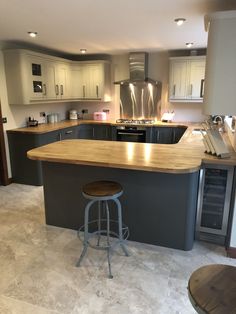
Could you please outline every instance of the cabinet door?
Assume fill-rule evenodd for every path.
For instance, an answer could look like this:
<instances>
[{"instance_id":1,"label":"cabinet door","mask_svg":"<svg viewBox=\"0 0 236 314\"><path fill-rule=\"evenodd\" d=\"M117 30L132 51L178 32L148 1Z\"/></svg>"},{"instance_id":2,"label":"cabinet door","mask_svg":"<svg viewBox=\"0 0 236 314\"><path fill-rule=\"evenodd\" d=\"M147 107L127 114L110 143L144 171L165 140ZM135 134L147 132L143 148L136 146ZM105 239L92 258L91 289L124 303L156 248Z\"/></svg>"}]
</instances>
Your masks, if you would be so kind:
<instances>
[{"instance_id":1,"label":"cabinet door","mask_svg":"<svg viewBox=\"0 0 236 314\"><path fill-rule=\"evenodd\" d=\"M103 78L103 69L101 64L95 64L89 66L90 86L90 97L94 99L100 99L102 98L103 90L104 79Z\"/></svg>"},{"instance_id":2,"label":"cabinet door","mask_svg":"<svg viewBox=\"0 0 236 314\"><path fill-rule=\"evenodd\" d=\"M187 128L188 127L173 127L173 143L178 143L181 138L185 132Z\"/></svg>"},{"instance_id":3,"label":"cabinet door","mask_svg":"<svg viewBox=\"0 0 236 314\"><path fill-rule=\"evenodd\" d=\"M94 139L99 140L111 140L111 127L107 125L94 125Z\"/></svg>"},{"instance_id":4,"label":"cabinet door","mask_svg":"<svg viewBox=\"0 0 236 314\"><path fill-rule=\"evenodd\" d=\"M98 99L99 88L100 84L100 73L99 66L95 64L86 64L88 65L83 65L82 70L83 93L83 98L90 99Z\"/></svg>"},{"instance_id":5,"label":"cabinet door","mask_svg":"<svg viewBox=\"0 0 236 314\"><path fill-rule=\"evenodd\" d=\"M37 147L40 146L52 143L60 140L61 139L60 132L61 131L57 130L55 131L49 132L42 134L38 135L38 142Z\"/></svg>"},{"instance_id":6,"label":"cabinet door","mask_svg":"<svg viewBox=\"0 0 236 314\"><path fill-rule=\"evenodd\" d=\"M74 65L72 65L70 69L70 93L71 97L77 99L84 98L83 81L83 76L82 72L83 70L82 66Z\"/></svg>"},{"instance_id":7,"label":"cabinet door","mask_svg":"<svg viewBox=\"0 0 236 314\"><path fill-rule=\"evenodd\" d=\"M169 127L157 127L153 128L153 143L166 144L172 144L173 142L173 128Z\"/></svg>"},{"instance_id":8,"label":"cabinet door","mask_svg":"<svg viewBox=\"0 0 236 314\"><path fill-rule=\"evenodd\" d=\"M60 131L61 137L60 135L61 140L72 139L76 139L77 137L77 133L78 127L70 127L72 128L68 128L61 130Z\"/></svg>"},{"instance_id":9,"label":"cabinet door","mask_svg":"<svg viewBox=\"0 0 236 314\"><path fill-rule=\"evenodd\" d=\"M70 75L70 70L68 65L67 64L59 63L56 66L56 81L55 79L56 86L56 90L57 98L62 99L70 98L71 91L70 88L70 82L71 84Z\"/></svg>"},{"instance_id":10,"label":"cabinet door","mask_svg":"<svg viewBox=\"0 0 236 314\"><path fill-rule=\"evenodd\" d=\"M189 95L187 96L193 99L199 99L203 98L202 91L203 86L202 85L204 80L205 74L205 60L194 60L190 62L190 73L188 87L187 87Z\"/></svg>"},{"instance_id":11,"label":"cabinet door","mask_svg":"<svg viewBox=\"0 0 236 314\"><path fill-rule=\"evenodd\" d=\"M73 66L71 72L72 78L71 76L72 88L72 98L91 99L91 100L98 99L103 99L104 83L104 70L102 64L82 64L79 66Z\"/></svg>"},{"instance_id":12,"label":"cabinet door","mask_svg":"<svg viewBox=\"0 0 236 314\"><path fill-rule=\"evenodd\" d=\"M44 77L44 88L45 98L48 100L53 100L57 98L58 91L56 89L56 64L53 62L49 61L45 61L43 65Z\"/></svg>"},{"instance_id":13,"label":"cabinet door","mask_svg":"<svg viewBox=\"0 0 236 314\"><path fill-rule=\"evenodd\" d=\"M183 60L172 60L170 64L170 78L169 97L171 99L185 99L186 97L186 90L187 70L187 61Z\"/></svg>"},{"instance_id":14,"label":"cabinet door","mask_svg":"<svg viewBox=\"0 0 236 314\"><path fill-rule=\"evenodd\" d=\"M89 125L80 125L78 131L78 138L81 139L93 139L94 137L94 130L93 126L88 124Z\"/></svg>"}]
</instances>

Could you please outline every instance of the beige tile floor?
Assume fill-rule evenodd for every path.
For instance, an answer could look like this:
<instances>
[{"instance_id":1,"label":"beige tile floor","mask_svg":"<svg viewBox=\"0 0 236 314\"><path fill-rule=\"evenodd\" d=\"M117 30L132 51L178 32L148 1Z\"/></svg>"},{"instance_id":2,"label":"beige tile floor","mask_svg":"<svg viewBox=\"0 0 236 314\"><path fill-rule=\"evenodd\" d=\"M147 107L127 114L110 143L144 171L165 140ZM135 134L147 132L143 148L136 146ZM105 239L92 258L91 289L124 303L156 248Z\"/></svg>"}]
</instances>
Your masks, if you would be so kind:
<instances>
[{"instance_id":1,"label":"beige tile floor","mask_svg":"<svg viewBox=\"0 0 236 314\"><path fill-rule=\"evenodd\" d=\"M113 279L107 279L107 267L106 254L90 249L80 268L74 267L81 252L81 244L75 231L45 225L44 219L43 188L15 184L5 187L0 186L0 314L7 314L53 314L67 314L104 313L115 314L126 313L159 314L195 313L189 301L186 288L189 277L193 270L205 264L220 263L236 265L236 260L226 258L224 248L215 245L202 242L196 242L192 251L187 252L132 242L128 242L128 246L131 256L127 257L122 256L122 252L118 250L112 255L112 263Z\"/></svg>"}]
</instances>

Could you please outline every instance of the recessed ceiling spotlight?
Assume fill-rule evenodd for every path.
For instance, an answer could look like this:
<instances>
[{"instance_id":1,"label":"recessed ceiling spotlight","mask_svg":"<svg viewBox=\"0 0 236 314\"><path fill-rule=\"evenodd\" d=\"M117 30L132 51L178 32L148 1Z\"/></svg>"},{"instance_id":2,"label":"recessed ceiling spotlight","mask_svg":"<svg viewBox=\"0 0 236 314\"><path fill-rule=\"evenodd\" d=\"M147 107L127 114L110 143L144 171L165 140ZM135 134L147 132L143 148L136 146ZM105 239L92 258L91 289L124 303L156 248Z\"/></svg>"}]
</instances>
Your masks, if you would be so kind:
<instances>
[{"instance_id":1,"label":"recessed ceiling spotlight","mask_svg":"<svg viewBox=\"0 0 236 314\"><path fill-rule=\"evenodd\" d=\"M87 52L87 49L80 49L80 51L83 55L84 54Z\"/></svg>"},{"instance_id":2,"label":"recessed ceiling spotlight","mask_svg":"<svg viewBox=\"0 0 236 314\"><path fill-rule=\"evenodd\" d=\"M35 38L37 36L37 32L31 32L29 31L28 33L30 37Z\"/></svg>"},{"instance_id":3,"label":"recessed ceiling spotlight","mask_svg":"<svg viewBox=\"0 0 236 314\"><path fill-rule=\"evenodd\" d=\"M174 20L178 26L182 25L186 20L185 18L177 18Z\"/></svg>"},{"instance_id":4,"label":"recessed ceiling spotlight","mask_svg":"<svg viewBox=\"0 0 236 314\"><path fill-rule=\"evenodd\" d=\"M190 48L193 46L193 43L186 43L186 45L189 49Z\"/></svg>"}]
</instances>

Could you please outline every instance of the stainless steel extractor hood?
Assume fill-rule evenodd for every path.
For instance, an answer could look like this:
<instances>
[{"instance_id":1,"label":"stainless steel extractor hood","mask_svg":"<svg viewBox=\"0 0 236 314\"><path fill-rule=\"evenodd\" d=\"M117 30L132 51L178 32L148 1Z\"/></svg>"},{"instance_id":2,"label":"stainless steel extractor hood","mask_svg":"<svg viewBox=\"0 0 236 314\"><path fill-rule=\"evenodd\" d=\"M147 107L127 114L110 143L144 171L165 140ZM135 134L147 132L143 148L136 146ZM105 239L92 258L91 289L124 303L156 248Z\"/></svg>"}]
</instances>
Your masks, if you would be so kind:
<instances>
[{"instance_id":1,"label":"stainless steel extractor hood","mask_svg":"<svg viewBox=\"0 0 236 314\"><path fill-rule=\"evenodd\" d=\"M114 82L114 84L124 85L131 84L146 83L150 83L156 85L160 84L160 82L156 80L152 79L148 77L148 54L145 52L131 52L129 56L129 62L130 78Z\"/></svg>"}]
</instances>

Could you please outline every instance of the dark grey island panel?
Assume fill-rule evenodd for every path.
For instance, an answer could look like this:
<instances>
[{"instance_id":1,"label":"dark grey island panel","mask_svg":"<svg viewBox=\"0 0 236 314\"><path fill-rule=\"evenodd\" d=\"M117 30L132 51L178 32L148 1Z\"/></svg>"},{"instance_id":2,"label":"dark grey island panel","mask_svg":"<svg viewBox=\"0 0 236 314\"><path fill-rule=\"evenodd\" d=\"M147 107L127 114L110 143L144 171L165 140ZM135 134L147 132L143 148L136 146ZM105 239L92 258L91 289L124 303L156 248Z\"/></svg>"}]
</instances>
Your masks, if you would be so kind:
<instances>
[{"instance_id":1,"label":"dark grey island panel","mask_svg":"<svg viewBox=\"0 0 236 314\"><path fill-rule=\"evenodd\" d=\"M120 199L121 199L123 210L123 220L129 226L130 232L130 240L158 245L185 250L191 250L193 246L197 197L197 191L199 172L179 174L140 171L132 170L79 165L47 162L42 162L44 187L46 224L73 229L77 229L83 224L84 210L86 201L82 196L82 186L86 183L99 179L114 180L120 182L124 188L124 192Z\"/></svg>"}]
</instances>

